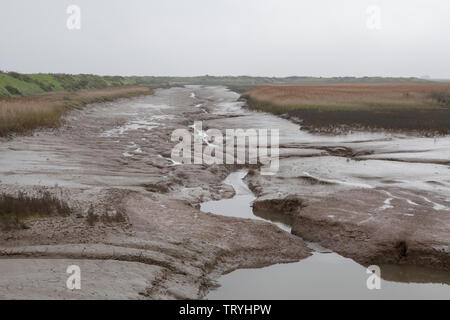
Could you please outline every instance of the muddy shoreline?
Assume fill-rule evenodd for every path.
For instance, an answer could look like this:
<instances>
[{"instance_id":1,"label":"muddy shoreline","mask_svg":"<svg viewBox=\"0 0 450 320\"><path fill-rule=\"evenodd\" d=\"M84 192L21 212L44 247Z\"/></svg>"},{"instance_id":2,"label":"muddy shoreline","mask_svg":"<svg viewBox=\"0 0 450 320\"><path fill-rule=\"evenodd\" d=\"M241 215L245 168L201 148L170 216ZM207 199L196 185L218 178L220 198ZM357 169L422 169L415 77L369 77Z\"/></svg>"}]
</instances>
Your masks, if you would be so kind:
<instances>
[{"instance_id":1,"label":"muddy shoreline","mask_svg":"<svg viewBox=\"0 0 450 320\"><path fill-rule=\"evenodd\" d=\"M256 205L260 210L287 211L293 220L293 232L308 240L317 242L361 263L389 262L428 266L448 270L449 252L445 249L450 243L448 228L450 222L448 198L449 182L448 167L437 163L450 152L450 142L442 139L438 145L429 140L416 141L382 134L372 136L318 137L304 133L292 122L266 114L251 112L242 108L239 95L222 87L187 86L183 88L157 89L154 95L91 105L68 114L62 127L56 130L42 130L32 135L0 143L0 192L13 195L20 191L30 194L45 190L66 201L78 213L73 216L28 220L29 229L0 233L0 270L9 270L11 276L0 279L0 298L35 297L94 299L202 299L221 275L240 268L254 268L297 261L311 256L311 250L302 239L267 222L214 215L199 210L199 204L207 201L231 198L235 191L223 181L237 166L176 165L169 157L173 143L169 139L173 130L190 126L196 121L204 121L204 128L253 128L270 126L281 128L280 171L272 178L261 176L255 167L245 180L258 197ZM84 265L88 289L70 293L65 286L67 263ZM87 223L87 214L91 205L98 217L121 210L127 218L124 222L98 221L91 226ZM387 251L380 251L386 239L386 247L395 254L402 253L401 259L384 259ZM421 158L423 163L408 163L403 169L398 164L409 156ZM16 272L18 258L29 262L22 272ZM122 280L111 286L127 266L131 269ZM404 154L398 154L397 139L403 139ZM405 246L392 250L396 241L404 241L407 247L405 259ZM105 275L97 275L103 262L108 271ZM377 160L387 154L396 161ZM41 275L30 282L27 274ZM49 259L55 263L49 272ZM389 206L380 210L390 197ZM397 238L397 234L409 236Z\"/></svg>"},{"instance_id":2,"label":"muddy shoreline","mask_svg":"<svg viewBox=\"0 0 450 320\"><path fill-rule=\"evenodd\" d=\"M120 291L127 292L127 299L189 299L202 298L219 275L239 268L260 267L279 262L293 262L310 255L310 251L301 240L266 223L217 216L201 212L197 207L200 202L232 196L235 192L222 182L232 168L221 166L208 167L173 165L169 160L171 147L170 134L175 128L187 128L196 120L220 119L227 115L206 113L198 107L198 98L191 98L191 88L157 89L156 95L87 106L83 111L74 111L67 115L64 126L56 130L41 130L32 136L22 137L2 143L2 183L0 187L2 193L13 195L20 191L32 195L44 190L65 200L77 213L71 216L27 220L28 229L0 233L0 270L12 270L19 259L25 259L29 262L22 274L15 274L1 279L0 297L4 299L19 297L33 298L40 297L70 299L121 298ZM61 266L63 261L85 265L89 276L93 277L89 268L96 268L100 261L107 262L109 275L86 279L90 289L72 293L65 288L65 267L50 272L45 269L49 259L57 266ZM117 277L125 262L131 264L137 274L147 274L147 284L137 286L132 282L121 281L120 288L106 285ZM122 210L126 216L126 222L105 222L100 219L91 227L87 222L87 213L92 205L98 217L115 210ZM216 99L233 105L238 96L230 92L212 88L204 90L204 95L220 95ZM202 100L205 108L218 103L215 99L206 97ZM36 280L27 287L28 274L41 274Z\"/></svg>"},{"instance_id":3,"label":"muddy shoreline","mask_svg":"<svg viewBox=\"0 0 450 320\"><path fill-rule=\"evenodd\" d=\"M307 241L317 243L345 257L350 258L365 266L386 264L428 267L440 270L450 271L450 242L447 222L441 218L442 213L434 213L431 207L411 210L399 201L397 208L386 206L381 213L380 207L372 204L384 203L386 197L385 190L353 190L350 195L347 191L334 193L319 201L308 201L292 195L283 198L256 200L253 204L253 210L255 215L263 217L268 213L277 213L284 214L283 220L292 226L292 234L296 235ZM397 193L400 201L406 190L390 190L390 195ZM249 180L254 190L258 190L256 178L252 176ZM429 203L417 196L410 201L422 202L425 207ZM409 221L404 219L398 214L399 210L407 212L403 217L410 217ZM354 199L364 199L368 202L359 202ZM313 179L310 183L320 183Z\"/></svg>"}]
</instances>

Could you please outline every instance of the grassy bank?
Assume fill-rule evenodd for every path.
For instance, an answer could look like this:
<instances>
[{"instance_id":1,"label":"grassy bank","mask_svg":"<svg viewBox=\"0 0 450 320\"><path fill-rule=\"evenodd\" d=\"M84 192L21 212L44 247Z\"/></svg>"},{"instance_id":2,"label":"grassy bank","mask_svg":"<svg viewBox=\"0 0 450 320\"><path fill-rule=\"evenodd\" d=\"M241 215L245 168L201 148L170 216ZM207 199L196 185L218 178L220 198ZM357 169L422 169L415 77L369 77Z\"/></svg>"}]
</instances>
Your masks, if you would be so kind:
<instances>
[{"instance_id":1,"label":"grassy bank","mask_svg":"<svg viewBox=\"0 0 450 320\"><path fill-rule=\"evenodd\" d=\"M416 131L429 134L433 133L446 134L450 133L450 83L403 83L359 84L310 84L290 86L266 86L254 88L246 92L247 103L249 108L272 113L301 121L304 127L312 131L334 133L343 132L353 129L379 129Z\"/></svg>"},{"instance_id":2,"label":"grassy bank","mask_svg":"<svg viewBox=\"0 0 450 320\"><path fill-rule=\"evenodd\" d=\"M265 85L288 84L315 83L395 83L422 83L427 81L416 78L391 78L369 77L358 78L352 77L336 77L332 78L312 77L282 77L284 78L270 77L230 76L214 76L178 77L133 76L103 76L87 74L72 75L68 74L23 74L15 72L4 72L0 71L0 97L11 97L26 96L55 91L76 91L84 89L102 89L111 87L141 85L149 86L154 88L167 86L197 84L210 85L222 85L231 87L240 91L257 86Z\"/></svg>"},{"instance_id":3,"label":"grassy bank","mask_svg":"<svg viewBox=\"0 0 450 320\"><path fill-rule=\"evenodd\" d=\"M77 75L61 74L22 74L14 72L0 72L0 97L14 97L27 96L57 91L66 91L70 92L82 90L102 89L114 87L142 85L147 84L138 77L103 76L84 74Z\"/></svg>"},{"instance_id":4,"label":"grassy bank","mask_svg":"<svg viewBox=\"0 0 450 320\"><path fill-rule=\"evenodd\" d=\"M363 83L367 86L379 86L379 82L389 83L393 86L397 85L416 86L427 85L425 81L415 78L355 78L351 77L337 78L291 77L282 78L268 77L250 77L246 76L230 77L201 76L197 77L175 77L103 76L84 74L77 75L63 74L22 74L14 72L0 72L0 136L4 136L14 133L25 133L40 127L57 127L60 123L61 116L71 108L79 108L89 103L149 93L151 88L170 86L195 84L212 85L224 85L240 92L250 90L249 106L253 108L277 113L294 113L303 118L306 109L334 109L341 106L345 106L347 112L351 107L359 111L363 108L380 108L385 105L385 101L380 99L380 94L366 103L361 104L358 97L350 102L348 95L343 105L336 104L335 94L319 104L316 100L308 101L298 101L295 92L285 92L286 88L291 88L296 86L278 86L295 83L311 83L296 87L307 87L308 94L317 88L319 98L323 100L327 95L322 93L324 86L339 88L342 85L341 94L350 87L357 86ZM443 91L437 91L434 100L444 102L450 99ZM417 94L405 89L401 96L405 99L415 100ZM266 91L255 86L270 85L261 88L275 88L268 96ZM293 97L293 100L279 99L278 90L285 98ZM347 123L351 117L344 116L342 122ZM314 122L314 115L308 115L309 122ZM423 104L417 104L417 109L423 108Z\"/></svg>"},{"instance_id":5,"label":"grassy bank","mask_svg":"<svg viewBox=\"0 0 450 320\"><path fill-rule=\"evenodd\" d=\"M117 87L100 89L82 90L72 92L64 91L55 91L26 97L8 98L0 99L0 136L6 136L13 133L19 133L23 134L40 127L56 127L60 125L61 117L67 111L74 108L81 108L87 104L97 102L110 101L118 98L135 96L145 94L151 94L153 90L148 87L142 86L126 86L122 87Z\"/></svg>"}]
</instances>

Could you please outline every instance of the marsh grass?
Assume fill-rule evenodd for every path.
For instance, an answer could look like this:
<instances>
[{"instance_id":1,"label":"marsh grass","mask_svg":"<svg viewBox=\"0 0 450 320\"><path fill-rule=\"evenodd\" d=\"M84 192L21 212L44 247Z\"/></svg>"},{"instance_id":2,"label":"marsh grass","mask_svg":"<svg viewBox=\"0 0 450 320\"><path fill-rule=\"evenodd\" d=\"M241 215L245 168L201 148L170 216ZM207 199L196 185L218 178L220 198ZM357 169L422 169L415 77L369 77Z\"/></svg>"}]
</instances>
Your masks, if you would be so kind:
<instances>
[{"instance_id":1,"label":"marsh grass","mask_svg":"<svg viewBox=\"0 0 450 320\"><path fill-rule=\"evenodd\" d=\"M446 92L444 91L435 91L430 94L430 97L435 101L441 105L446 106L450 106L450 90Z\"/></svg>"},{"instance_id":2,"label":"marsh grass","mask_svg":"<svg viewBox=\"0 0 450 320\"><path fill-rule=\"evenodd\" d=\"M30 97L10 98L0 99L0 136L6 136L13 133L26 133L40 127L58 127L61 123L61 118L64 113L73 108L80 109L90 103L109 101L119 98L131 97L144 94L151 94L151 89L143 86L133 86L131 87L125 87L109 88L94 90L82 90L74 92L63 92L65 91L53 92Z\"/></svg>"},{"instance_id":3,"label":"marsh grass","mask_svg":"<svg viewBox=\"0 0 450 320\"><path fill-rule=\"evenodd\" d=\"M20 229L27 229L25 222L27 219L43 217L58 216L67 216L72 213L72 209L64 202L51 195L49 192L45 192L39 197L32 197L20 192L17 196L13 196L2 194L0 194L0 229L4 231Z\"/></svg>"},{"instance_id":4,"label":"marsh grass","mask_svg":"<svg viewBox=\"0 0 450 320\"><path fill-rule=\"evenodd\" d=\"M450 131L450 84L437 83L425 84L412 83L408 84L346 84L279 86L267 86L255 88L246 92L244 96L250 109L263 111L292 118L301 119L303 127L313 131L332 132L340 132L336 128L344 126L349 129L362 129L366 128L396 130L419 131L426 133L434 132L447 135Z\"/></svg>"}]
</instances>

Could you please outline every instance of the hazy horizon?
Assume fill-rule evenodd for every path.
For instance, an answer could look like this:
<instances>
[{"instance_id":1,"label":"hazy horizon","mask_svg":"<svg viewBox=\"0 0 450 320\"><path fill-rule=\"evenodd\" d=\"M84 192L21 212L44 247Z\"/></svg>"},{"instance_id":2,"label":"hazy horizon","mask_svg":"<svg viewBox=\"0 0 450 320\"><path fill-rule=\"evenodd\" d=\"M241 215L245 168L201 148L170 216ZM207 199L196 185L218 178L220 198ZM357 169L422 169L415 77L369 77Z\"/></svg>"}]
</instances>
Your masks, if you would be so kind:
<instances>
[{"instance_id":1,"label":"hazy horizon","mask_svg":"<svg viewBox=\"0 0 450 320\"><path fill-rule=\"evenodd\" d=\"M329 0L309 1L282 0L214 1L203 0L155 1L133 0L129 1L45 0L39 2L3 0L0 15L0 35L3 40L0 52L0 70L28 73L85 73L105 75L168 76L246 76L282 77L297 76L326 77L428 77L432 79L450 79L450 42L445 40L450 33L450 3L443 0L388 1L384 0L347 0L339 2ZM81 29L69 30L67 25L69 4L81 8Z\"/></svg>"}]
</instances>

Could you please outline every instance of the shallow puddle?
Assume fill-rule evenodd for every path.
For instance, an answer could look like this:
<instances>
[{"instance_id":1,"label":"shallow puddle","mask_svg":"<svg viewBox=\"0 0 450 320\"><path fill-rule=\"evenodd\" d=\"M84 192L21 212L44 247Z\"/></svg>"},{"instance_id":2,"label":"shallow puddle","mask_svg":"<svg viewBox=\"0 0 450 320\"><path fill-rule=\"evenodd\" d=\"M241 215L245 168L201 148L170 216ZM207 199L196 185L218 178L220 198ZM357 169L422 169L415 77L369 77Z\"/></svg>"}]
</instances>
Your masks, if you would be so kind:
<instances>
[{"instance_id":1,"label":"shallow puddle","mask_svg":"<svg viewBox=\"0 0 450 320\"><path fill-rule=\"evenodd\" d=\"M450 299L450 274L426 268L393 265L381 266L381 289L368 290L366 283L369 276L365 267L349 259L324 249L314 244L310 244L311 248L315 250L312 256L296 263L278 264L263 268L253 269L239 269L223 276L219 279L220 287L207 295L206 299ZM201 211L223 215L251 219L265 220L273 223L284 230L290 232L290 221L279 215L273 215L257 216L253 215L251 204L255 197L242 180L247 172L243 170L230 174L224 182L234 187L236 194L232 199L206 202L201 205Z\"/></svg>"}]
</instances>

